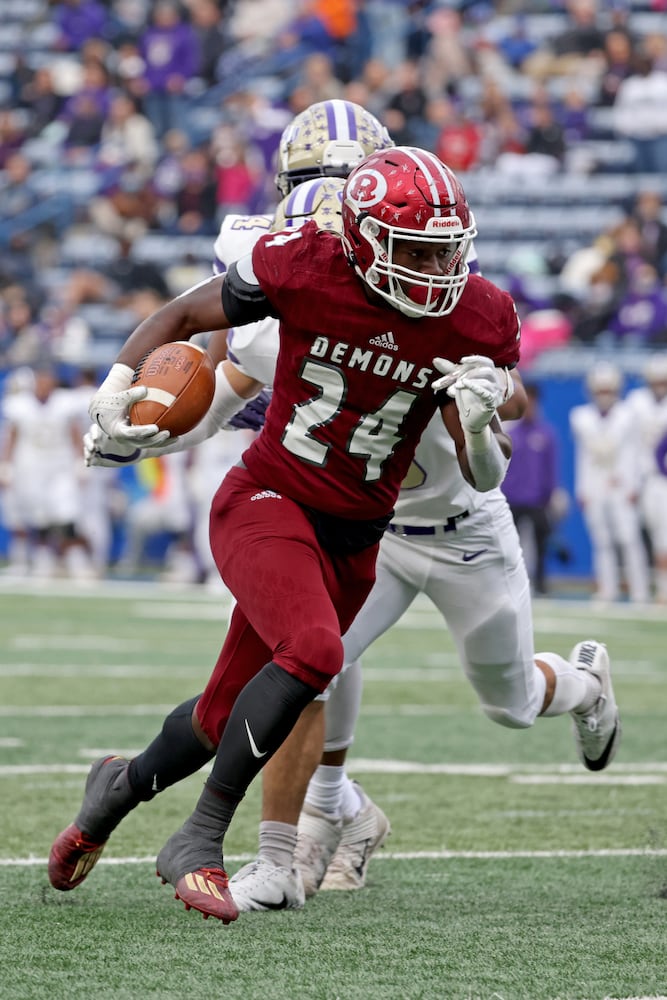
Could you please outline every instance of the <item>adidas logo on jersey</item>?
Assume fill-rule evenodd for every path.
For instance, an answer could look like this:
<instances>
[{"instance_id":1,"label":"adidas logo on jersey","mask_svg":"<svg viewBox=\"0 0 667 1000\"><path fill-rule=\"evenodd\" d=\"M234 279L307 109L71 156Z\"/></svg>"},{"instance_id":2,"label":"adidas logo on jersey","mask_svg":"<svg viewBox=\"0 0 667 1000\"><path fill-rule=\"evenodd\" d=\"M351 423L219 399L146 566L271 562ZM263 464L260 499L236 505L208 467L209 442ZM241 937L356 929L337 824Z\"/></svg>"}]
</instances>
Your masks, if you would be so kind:
<instances>
[{"instance_id":1,"label":"adidas logo on jersey","mask_svg":"<svg viewBox=\"0 0 667 1000\"><path fill-rule=\"evenodd\" d=\"M270 498L282 499L282 495L274 491L270 490L263 490L255 494L249 498L253 501Z\"/></svg>"},{"instance_id":2,"label":"adidas logo on jersey","mask_svg":"<svg viewBox=\"0 0 667 1000\"><path fill-rule=\"evenodd\" d=\"M369 339L369 343L387 350L398 351L398 346L395 342L392 332L388 332Z\"/></svg>"}]
</instances>

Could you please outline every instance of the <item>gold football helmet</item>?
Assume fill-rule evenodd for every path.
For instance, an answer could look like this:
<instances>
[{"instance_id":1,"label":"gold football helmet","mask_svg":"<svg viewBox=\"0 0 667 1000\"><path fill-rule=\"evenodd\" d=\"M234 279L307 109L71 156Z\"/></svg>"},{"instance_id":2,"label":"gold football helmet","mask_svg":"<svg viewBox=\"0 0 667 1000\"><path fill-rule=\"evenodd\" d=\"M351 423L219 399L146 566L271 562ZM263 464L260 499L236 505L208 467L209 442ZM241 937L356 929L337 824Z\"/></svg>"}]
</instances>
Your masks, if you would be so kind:
<instances>
[{"instance_id":1,"label":"gold football helmet","mask_svg":"<svg viewBox=\"0 0 667 1000\"><path fill-rule=\"evenodd\" d=\"M274 222L272 226L272 231L279 231L299 228L306 222L314 218L320 229L338 233L342 233L342 194L345 182L342 178L330 177L316 177L297 186L280 202L276 210Z\"/></svg>"},{"instance_id":2,"label":"gold football helmet","mask_svg":"<svg viewBox=\"0 0 667 1000\"><path fill-rule=\"evenodd\" d=\"M276 184L282 194L286 195L301 182L320 176L346 177L356 164L373 152L394 146L386 129L377 118L358 104L339 99L317 102L300 113L284 131L281 137L278 156L279 160Z\"/></svg>"}]
</instances>

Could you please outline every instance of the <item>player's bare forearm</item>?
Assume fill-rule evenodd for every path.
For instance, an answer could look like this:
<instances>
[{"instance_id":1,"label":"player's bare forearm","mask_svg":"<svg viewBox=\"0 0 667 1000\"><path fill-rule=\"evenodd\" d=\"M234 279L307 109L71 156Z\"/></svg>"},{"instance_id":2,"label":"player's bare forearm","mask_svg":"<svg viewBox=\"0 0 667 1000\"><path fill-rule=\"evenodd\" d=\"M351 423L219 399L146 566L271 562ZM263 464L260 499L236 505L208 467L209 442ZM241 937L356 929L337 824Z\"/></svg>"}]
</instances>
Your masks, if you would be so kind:
<instances>
[{"instance_id":1,"label":"player's bare forearm","mask_svg":"<svg viewBox=\"0 0 667 1000\"><path fill-rule=\"evenodd\" d=\"M227 359L228 355L227 346L227 341L228 329L217 330L211 334L207 344L207 350L214 364L215 365Z\"/></svg>"},{"instance_id":2,"label":"player's bare forearm","mask_svg":"<svg viewBox=\"0 0 667 1000\"><path fill-rule=\"evenodd\" d=\"M517 369L513 369L510 373L514 384L514 390L512 395L509 400L498 407L498 414L502 420L506 420L510 421L519 419L524 414L527 402L527 395L520 375Z\"/></svg>"},{"instance_id":3,"label":"player's bare forearm","mask_svg":"<svg viewBox=\"0 0 667 1000\"><path fill-rule=\"evenodd\" d=\"M123 346L116 361L133 369L147 352L160 345L179 340L189 340L194 334L229 328L230 324L224 313L221 301L221 287L225 276L216 276L175 298L139 324Z\"/></svg>"}]
</instances>

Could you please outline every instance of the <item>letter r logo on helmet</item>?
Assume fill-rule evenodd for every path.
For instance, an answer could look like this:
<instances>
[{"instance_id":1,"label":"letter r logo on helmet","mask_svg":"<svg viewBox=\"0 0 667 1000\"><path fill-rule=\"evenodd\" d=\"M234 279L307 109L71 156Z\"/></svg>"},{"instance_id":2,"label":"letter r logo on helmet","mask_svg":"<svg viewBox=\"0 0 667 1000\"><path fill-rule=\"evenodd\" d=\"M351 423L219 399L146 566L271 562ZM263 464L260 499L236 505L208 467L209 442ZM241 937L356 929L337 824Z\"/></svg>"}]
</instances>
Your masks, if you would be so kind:
<instances>
[{"instance_id":1,"label":"letter r logo on helmet","mask_svg":"<svg viewBox=\"0 0 667 1000\"><path fill-rule=\"evenodd\" d=\"M359 169L355 174L354 183L349 192L350 197L356 201L360 206L367 208L382 201L387 193L387 183L384 177L378 171Z\"/></svg>"}]
</instances>

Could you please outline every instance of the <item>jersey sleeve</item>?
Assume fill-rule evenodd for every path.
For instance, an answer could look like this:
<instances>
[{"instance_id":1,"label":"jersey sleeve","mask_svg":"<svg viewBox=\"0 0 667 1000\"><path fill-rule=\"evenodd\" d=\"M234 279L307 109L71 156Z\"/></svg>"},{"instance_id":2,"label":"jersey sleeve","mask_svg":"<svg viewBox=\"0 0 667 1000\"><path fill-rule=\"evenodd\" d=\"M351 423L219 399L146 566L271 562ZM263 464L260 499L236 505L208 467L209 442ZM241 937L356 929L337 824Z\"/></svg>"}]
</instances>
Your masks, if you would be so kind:
<instances>
[{"instance_id":1,"label":"jersey sleeve","mask_svg":"<svg viewBox=\"0 0 667 1000\"><path fill-rule=\"evenodd\" d=\"M228 360L242 373L267 385L272 385L274 377L279 345L278 322L272 318L266 318L259 322L229 329L227 338Z\"/></svg>"}]
</instances>

